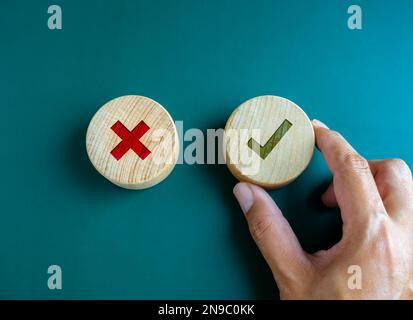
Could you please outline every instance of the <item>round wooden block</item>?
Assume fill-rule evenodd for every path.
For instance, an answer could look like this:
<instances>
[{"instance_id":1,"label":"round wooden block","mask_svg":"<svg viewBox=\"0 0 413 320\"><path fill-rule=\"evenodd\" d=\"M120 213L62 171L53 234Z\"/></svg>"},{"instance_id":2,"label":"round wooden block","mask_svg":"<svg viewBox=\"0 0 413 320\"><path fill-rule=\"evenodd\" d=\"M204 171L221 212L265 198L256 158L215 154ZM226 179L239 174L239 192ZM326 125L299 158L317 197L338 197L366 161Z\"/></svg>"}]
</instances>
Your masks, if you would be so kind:
<instances>
[{"instance_id":1,"label":"round wooden block","mask_svg":"<svg viewBox=\"0 0 413 320\"><path fill-rule=\"evenodd\" d=\"M307 167L312 157L315 144L315 136L311 122L302 109L294 103L287 99L274 96L262 96L254 98L243 103L232 113L225 126L224 145L227 165L234 176L239 180L253 183L269 189L282 187L297 178Z\"/></svg>"},{"instance_id":2,"label":"round wooden block","mask_svg":"<svg viewBox=\"0 0 413 320\"><path fill-rule=\"evenodd\" d=\"M142 96L123 96L110 101L98 110L89 124L86 137L86 146L88 155L92 163L99 173L118 186L129 189L144 189L155 185L167 177L175 166L179 152L179 142L176 127L170 115L160 104L153 100Z\"/></svg>"}]
</instances>

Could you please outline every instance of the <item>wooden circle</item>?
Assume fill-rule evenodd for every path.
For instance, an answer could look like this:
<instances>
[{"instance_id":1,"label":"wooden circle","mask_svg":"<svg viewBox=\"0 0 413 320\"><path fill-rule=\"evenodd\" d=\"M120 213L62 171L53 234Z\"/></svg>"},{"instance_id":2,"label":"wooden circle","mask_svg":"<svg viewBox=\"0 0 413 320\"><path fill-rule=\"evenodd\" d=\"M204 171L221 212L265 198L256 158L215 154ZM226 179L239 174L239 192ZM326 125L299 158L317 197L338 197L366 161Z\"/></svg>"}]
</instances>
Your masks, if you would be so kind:
<instances>
[{"instance_id":1,"label":"wooden circle","mask_svg":"<svg viewBox=\"0 0 413 320\"><path fill-rule=\"evenodd\" d=\"M240 105L230 116L225 126L224 145L227 166L235 177L241 181L251 182L266 188L279 188L291 182L299 176L309 164L313 154L315 143L315 136L311 122L302 109L294 103L287 99L274 96L260 96L247 101Z\"/></svg>"},{"instance_id":2,"label":"wooden circle","mask_svg":"<svg viewBox=\"0 0 413 320\"><path fill-rule=\"evenodd\" d=\"M110 101L98 110L89 124L86 137L86 146L88 155L92 163L99 173L118 186L129 189L145 189L157 184L167 177L175 166L179 152L179 142L176 127L170 115L160 104L153 100L142 96L123 96Z\"/></svg>"}]
</instances>

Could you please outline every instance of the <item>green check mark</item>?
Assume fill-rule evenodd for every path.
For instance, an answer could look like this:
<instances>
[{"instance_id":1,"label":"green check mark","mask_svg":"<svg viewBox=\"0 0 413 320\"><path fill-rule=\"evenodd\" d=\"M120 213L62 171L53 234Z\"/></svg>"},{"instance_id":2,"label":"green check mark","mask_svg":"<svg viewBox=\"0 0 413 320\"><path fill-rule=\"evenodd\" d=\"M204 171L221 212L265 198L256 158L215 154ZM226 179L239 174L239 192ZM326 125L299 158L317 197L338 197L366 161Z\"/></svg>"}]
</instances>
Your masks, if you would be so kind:
<instances>
[{"instance_id":1,"label":"green check mark","mask_svg":"<svg viewBox=\"0 0 413 320\"><path fill-rule=\"evenodd\" d=\"M266 159L266 158L272 151L291 127L292 123L286 119L283 122L273 134L265 144L264 146L261 146L256 140L251 137L248 142L247 144L249 148L250 148L255 152L264 160Z\"/></svg>"}]
</instances>

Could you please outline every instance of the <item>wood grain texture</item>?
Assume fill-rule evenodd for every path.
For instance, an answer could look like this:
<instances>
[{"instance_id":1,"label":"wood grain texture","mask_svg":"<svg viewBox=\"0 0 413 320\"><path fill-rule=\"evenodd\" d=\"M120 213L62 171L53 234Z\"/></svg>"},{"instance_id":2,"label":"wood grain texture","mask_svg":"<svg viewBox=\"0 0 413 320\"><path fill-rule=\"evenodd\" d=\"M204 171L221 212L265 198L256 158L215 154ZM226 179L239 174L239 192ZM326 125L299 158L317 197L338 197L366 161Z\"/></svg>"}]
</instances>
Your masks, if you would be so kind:
<instances>
[{"instance_id":1,"label":"wood grain texture","mask_svg":"<svg viewBox=\"0 0 413 320\"><path fill-rule=\"evenodd\" d=\"M238 180L256 184L269 189L282 187L296 179L307 167L313 155L315 143L315 136L311 122L302 109L290 100L281 97L271 96L260 96L247 101L240 105L230 116L225 126L224 143L226 162L229 169Z\"/></svg>"},{"instance_id":2,"label":"wood grain texture","mask_svg":"<svg viewBox=\"0 0 413 320\"><path fill-rule=\"evenodd\" d=\"M96 170L113 183L121 187L135 190L148 188L157 184L167 177L173 169L178 158L179 150L178 134L174 123L170 115L160 104L153 100L142 96L124 96L111 100L99 109L90 122L86 136L86 146L88 155ZM118 149L123 149L120 153Z\"/></svg>"}]
</instances>

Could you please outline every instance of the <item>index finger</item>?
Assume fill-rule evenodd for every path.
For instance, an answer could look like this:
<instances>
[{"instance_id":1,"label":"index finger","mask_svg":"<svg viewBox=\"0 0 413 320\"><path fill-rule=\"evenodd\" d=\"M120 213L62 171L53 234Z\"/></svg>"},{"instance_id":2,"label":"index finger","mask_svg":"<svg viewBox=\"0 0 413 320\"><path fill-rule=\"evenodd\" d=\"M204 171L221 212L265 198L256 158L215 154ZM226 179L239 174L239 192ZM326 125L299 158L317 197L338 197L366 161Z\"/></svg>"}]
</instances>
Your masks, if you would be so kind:
<instances>
[{"instance_id":1,"label":"index finger","mask_svg":"<svg viewBox=\"0 0 413 320\"><path fill-rule=\"evenodd\" d=\"M339 133L332 131L323 124L317 120L313 120L313 125L316 137L316 143L328 166L333 175L334 190L338 204L341 210L344 223L350 220L359 221L369 220L372 216L386 212L372 173L369 166L368 162L360 155L356 151Z\"/></svg>"}]
</instances>

